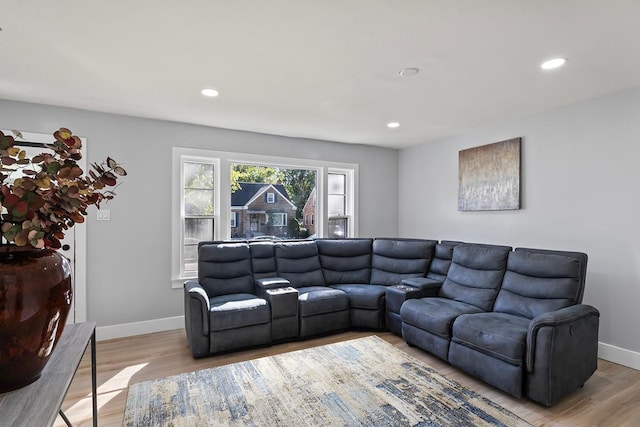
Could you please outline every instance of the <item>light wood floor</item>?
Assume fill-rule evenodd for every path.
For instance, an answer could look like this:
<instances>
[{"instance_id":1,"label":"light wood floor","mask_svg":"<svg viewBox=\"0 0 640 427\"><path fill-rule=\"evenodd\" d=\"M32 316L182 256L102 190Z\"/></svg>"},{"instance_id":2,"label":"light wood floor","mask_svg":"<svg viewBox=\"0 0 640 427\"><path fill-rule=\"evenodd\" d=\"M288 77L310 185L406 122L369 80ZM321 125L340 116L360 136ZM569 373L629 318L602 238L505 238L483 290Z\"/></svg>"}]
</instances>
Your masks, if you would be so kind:
<instances>
[{"instance_id":1,"label":"light wood floor","mask_svg":"<svg viewBox=\"0 0 640 427\"><path fill-rule=\"evenodd\" d=\"M97 346L98 364L98 390L99 426L122 426L128 385L134 383L167 376L340 341L367 336L374 333L354 331L315 339L278 345L195 360L191 357L183 329L158 333L98 342ZM396 347L412 355L440 372L512 411L534 425L547 426L640 426L640 371L635 370L601 360L597 371L582 388L550 409L526 400L518 400L471 377L418 349L408 347L401 338L390 333L375 333ZM91 426L90 369L90 359L88 350L63 404L63 410L74 426ZM58 417L55 426L65 427L63 421Z\"/></svg>"}]
</instances>

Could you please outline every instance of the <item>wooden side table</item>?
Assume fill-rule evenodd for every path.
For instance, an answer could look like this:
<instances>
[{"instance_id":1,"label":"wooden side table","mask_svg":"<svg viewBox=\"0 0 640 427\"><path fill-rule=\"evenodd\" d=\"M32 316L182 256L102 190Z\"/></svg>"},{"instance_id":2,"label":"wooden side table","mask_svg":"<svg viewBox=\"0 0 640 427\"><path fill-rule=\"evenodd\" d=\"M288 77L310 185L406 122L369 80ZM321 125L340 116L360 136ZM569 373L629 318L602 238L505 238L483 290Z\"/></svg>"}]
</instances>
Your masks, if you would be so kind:
<instances>
[{"instance_id":1,"label":"wooden side table","mask_svg":"<svg viewBox=\"0 0 640 427\"><path fill-rule=\"evenodd\" d=\"M13 427L24 426L52 426L59 413L67 425L71 424L60 408L77 369L90 341L91 343L91 367L93 426L97 426L96 362L95 322L85 322L83 323L66 325L62 335L49 361L38 380L31 384L17 390L0 394L0 427L9 426Z\"/></svg>"}]
</instances>

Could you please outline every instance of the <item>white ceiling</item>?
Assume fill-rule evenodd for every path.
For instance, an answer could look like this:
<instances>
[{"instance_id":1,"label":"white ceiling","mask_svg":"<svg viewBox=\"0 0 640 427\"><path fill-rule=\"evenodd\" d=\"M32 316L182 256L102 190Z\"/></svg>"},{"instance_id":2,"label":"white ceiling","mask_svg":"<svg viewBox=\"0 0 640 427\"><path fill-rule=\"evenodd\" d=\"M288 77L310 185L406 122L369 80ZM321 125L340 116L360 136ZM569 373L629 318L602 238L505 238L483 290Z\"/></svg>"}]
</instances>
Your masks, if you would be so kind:
<instances>
[{"instance_id":1,"label":"white ceiling","mask_svg":"<svg viewBox=\"0 0 640 427\"><path fill-rule=\"evenodd\" d=\"M470 130L493 122L527 116L548 109L640 85L640 0L313 0L0 0L0 98L296 137L301 137L402 148ZM567 66L550 72L539 70L541 61L557 56L568 57ZM221 91L218 98L205 98L198 92L205 86ZM417 67L421 71L414 77L401 77L398 72L405 67ZM386 122L400 121L399 129L387 129Z\"/></svg>"}]
</instances>

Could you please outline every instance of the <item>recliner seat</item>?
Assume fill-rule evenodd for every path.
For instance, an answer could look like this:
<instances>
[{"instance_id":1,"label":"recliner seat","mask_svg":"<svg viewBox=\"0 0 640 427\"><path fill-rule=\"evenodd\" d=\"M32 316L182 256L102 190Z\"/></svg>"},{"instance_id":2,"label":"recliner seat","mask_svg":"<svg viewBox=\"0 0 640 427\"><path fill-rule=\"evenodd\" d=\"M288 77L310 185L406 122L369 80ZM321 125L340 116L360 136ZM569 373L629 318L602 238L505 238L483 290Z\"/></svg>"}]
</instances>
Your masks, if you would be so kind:
<instances>
[{"instance_id":1,"label":"recliner seat","mask_svg":"<svg viewBox=\"0 0 640 427\"><path fill-rule=\"evenodd\" d=\"M507 257L511 247L473 244L462 244L454 247L452 262L445 280L439 290L438 296L407 300L401 307L402 330L403 338L409 343L426 350L444 360L448 359L449 347L451 340L451 330L454 320L463 314L484 312L491 309L506 270Z\"/></svg>"},{"instance_id":2,"label":"recliner seat","mask_svg":"<svg viewBox=\"0 0 640 427\"><path fill-rule=\"evenodd\" d=\"M187 336L194 357L202 357L207 355L237 348L265 344L271 342L271 310L267 300L255 296L249 247L247 243L220 243L222 244L200 246L199 253L198 281L186 281L185 286L185 321Z\"/></svg>"},{"instance_id":3,"label":"recliner seat","mask_svg":"<svg viewBox=\"0 0 640 427\"><path fill-rule=\"evenodd\" d=\"M446 278L448 271L452 262L453 252L453 248L463 242L453 241L443 241L435 245L433 256L426 277L414 277L402 279L400 286L398 285L391 286L386 289L385 301L386 305L386 325L390 331L398 335L402 335L402 320L400 315L400 311L403 304L407 299L414 299L429 296L436 296L442 284Z\"/></svg>"},{"instance_id":4,"label":"recliner seat","mask_svg":"<svg viewBox=\"0 0 640 427\"><path fill-rule=\"evenodd\" d=\"M335 331L346 330L349 326L349 303L347 295L342 291L326 286L320 262L316 243L311 241L297 241L295 242L276 242L275 247L275 254L278 276L288 280L291 286L297 289L299 293L299 337L305 337Z\"/></svg>"},{"instance_id":5,"label":"recliner seat","mask_svg":"<svg viewBox=\"0 0 640 427\"><path fill-rule=\"evenodd\" d=\"M449 358L451 364L476 376L493 385L519 397L524 394L532 399L549 406L571 391L581 386L597 369L597 327L599 314L594 308L580 304L583 292L587 259L585 254L572 252L531 250L519 248L509 254L506 273L492 311L488 313L463 315L455 320ZM537 357L535 353L536 347L546 349L541 357ZM540 329L545 331L544 335L540 334Z\"/></svg>"}]
</instances>

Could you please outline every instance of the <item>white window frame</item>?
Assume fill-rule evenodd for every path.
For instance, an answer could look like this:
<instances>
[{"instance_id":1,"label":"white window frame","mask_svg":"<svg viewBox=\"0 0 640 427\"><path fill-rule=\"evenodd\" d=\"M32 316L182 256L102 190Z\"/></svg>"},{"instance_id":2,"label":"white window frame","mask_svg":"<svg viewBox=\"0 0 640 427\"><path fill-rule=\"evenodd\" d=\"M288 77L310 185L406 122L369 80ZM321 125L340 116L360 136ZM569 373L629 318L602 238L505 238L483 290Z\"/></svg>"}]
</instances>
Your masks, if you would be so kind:
<instances>
[{"instance_id":1,"label":"white window frame","mask_svg":"<svg viewBox=\"0 0 640 427\"><path fill-rule=\"evenodd\" d=\"M172 177L172 194L173 198L172 209L172 243L171 247L172 255L172 287L181 288L185 280L196 278L197 273L184 270L184 247L185 233L184 226L185 222L184 199L184 163L197 163L212 164L214 169L214 211L212 216L214 223L214 240L218 240L221 226L220 217L220 207L221 203L219 190L221 171L221 160L215 156L211 156L207 150L187 149L174 147L173 152Z\"/></svg>"},{"instance_id":2,"label":"white window frame","mask_svg":"<svg viewBox=\"0 0 640 427\"><path fill-rule=\"evenodd\" d=\"M231 191L221 191L231 187L231 165L240 163L257 166L312 170L316 171L316 218L312 219L316 229L316 235L324 237L328 228L328 207L326 190L328 182L328 173L336 171L347 174L347 209L349 220L348 237L358 237L358 164L242 153L224 152L209 150L174 147L172 154L172 209L171 280L173 288L182 288L185 280L197 278L195 274L185 274L182 268L184 235L183 226L184 213L182 196L183 180L182 164L186 161L192 161L214 164L214 240L229 240L231 233Z\"/></svg>"},{"instance_id":3,"label":"white window frame","mask_svg":"<svg viewBox=\"0 0 640 427\"><path fill-rule=\"evenodd\" d=\"M237 220L238 212L232 211L231 214L231 223L230 227L233 228L237 228Z\"/></svg>"},{"instance_id":4,"label":"white window frame","mask_svg":"<svg viewBox=\"0 0 640 427\"><path fill-rule=\"evenodd\" d=\"M266 195L266 203L270 204L274 204L275 202L275 192L267 192Z\"/></svg>"},{"instance_id":5,"label":"white window frame","mask_svg":"<svg viewBox=\"0 0 640 427\"><path fill-rule=\"evenodd\" d=\"M288 216L286 212L273 212L269 214L271 222L274 227L283 227L287 225ZM280 224L275 224L275 220L273 219L277 216L282 219L282 223Z\"/></svg>"},{"instance_id":6,"label":"white window frame","mask_svg":"<svg viewBox=\"0 0 640 427\"><path fill-rule=\"evenodd\" d=\"M340 174L345 175L345 215L335 215L330 217L327 212L323 217L324 227L328 230L329 219L347 219L347 234L345 238L355 236L351 229L356 224L354 211L356 210L355 199L353 192L357 190L355 190L356 175L353 169L347 168L332 167L327 169L327 181L329 174ZM328 198L328 192L322 195L323 197Z\"/></svg>"}]
</instances>

